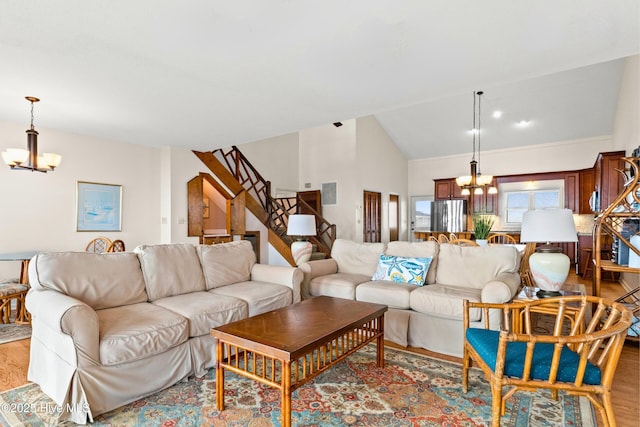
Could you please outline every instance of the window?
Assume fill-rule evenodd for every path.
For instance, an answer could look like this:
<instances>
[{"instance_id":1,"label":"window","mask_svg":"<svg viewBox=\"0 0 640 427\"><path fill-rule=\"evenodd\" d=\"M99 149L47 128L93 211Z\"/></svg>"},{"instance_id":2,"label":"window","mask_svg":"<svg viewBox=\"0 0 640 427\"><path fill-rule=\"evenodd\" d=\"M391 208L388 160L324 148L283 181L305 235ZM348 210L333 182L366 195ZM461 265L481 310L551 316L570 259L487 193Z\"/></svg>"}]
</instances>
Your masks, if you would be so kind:
<instances>
[{"instance_id":1,"label":"window","mask_svg":"<svg viewBox=\"0 0 640 427\"><path fill-rule=\"evenodd\" d=\"M522 224L523 213L528 210L537 209L562 208L561 201L561 191L558 189L550 189L546 190L513 191L506 193L506 222L509 224Z\"/></svg>"}]
</instances>

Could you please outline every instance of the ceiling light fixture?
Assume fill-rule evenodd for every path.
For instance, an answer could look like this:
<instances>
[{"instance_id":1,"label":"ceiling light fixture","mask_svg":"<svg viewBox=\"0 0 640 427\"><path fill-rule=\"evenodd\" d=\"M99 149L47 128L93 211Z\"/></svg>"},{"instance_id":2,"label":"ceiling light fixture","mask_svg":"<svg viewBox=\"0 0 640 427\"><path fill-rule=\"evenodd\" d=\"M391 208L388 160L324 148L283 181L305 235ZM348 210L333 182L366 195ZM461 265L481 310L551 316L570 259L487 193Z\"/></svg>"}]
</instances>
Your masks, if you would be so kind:
<instances>
[{"instance_id":1,"label":"ceiling light fixture","mask_svg":"<svg viewBox=\"0 0 640 427\"><path fill-rule=\"evenodd\" d=\"M41 172L45 173L52 170L60 164L61 156L53 153L45 153L41 156L38 156L37 143L38 132L34 128L33 122L34 120L34 103L41 101L37 98L29 96L25 97L31 104L31 119L30 128L26 131L27 135L27 142L28 150L22 149L10 148L0 154L5 162L11 169L20 170L28 170Z\"/></svg>"},{"instance_id":2,"label":"ceiling light fixture","mask_svg":"<svg viewBox=\"0 0 640 427\"><path fill-rule=\"evenodd\" d=\"M472 190L474 195L479 195L484 193L483 187L489 186L488 191L489 194L496 194L498 189L490 184L493 180L493 175L482 175L480 168L480 150L481 128L480 122L481 112L481 97L484 91L477 91L473 93L474 98L473 107L473 127L472 131L473 137L473 155L470 164L470 175L466 176L461 176L455 179L457 183L462 189L461 195L465 196L470 195ZM476 161L476 137L477 135L478 157L478 161ZM477 113L477 128L476 125L476 111Z\"/></svg>"}]
</instances>

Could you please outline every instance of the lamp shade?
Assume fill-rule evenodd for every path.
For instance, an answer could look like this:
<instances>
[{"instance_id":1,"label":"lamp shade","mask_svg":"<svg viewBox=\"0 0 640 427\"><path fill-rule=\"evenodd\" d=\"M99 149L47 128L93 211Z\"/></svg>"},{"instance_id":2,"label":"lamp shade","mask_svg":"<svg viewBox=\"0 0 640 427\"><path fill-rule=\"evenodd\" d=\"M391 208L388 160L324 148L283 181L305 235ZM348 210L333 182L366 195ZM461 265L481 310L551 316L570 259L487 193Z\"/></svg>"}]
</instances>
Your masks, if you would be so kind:
<instances>
[{"instance_id":1,"label":"lamp shade","mask_svg":"<svg viewBox=\"0 0 640 427\"><path fill-rule=\"evenodd\" d=\"M311 236L316 235L315 215L299 214L295 214L293 215L289 215L288 220L287 235L294 236Z\"/></svg>"},{"instance_id":2,"label":"lamp shade","mask_svg":"<svg viewBox=\"0 0 640 427\"><path fill-rule=\"evenodd\" d=\"M531 242L577 242L577 232L574 221L572 211L568 209L541 209L539 210L531 210L524 212L521 230L520 241L524 243Z\"/></svg>"}]
</instances>

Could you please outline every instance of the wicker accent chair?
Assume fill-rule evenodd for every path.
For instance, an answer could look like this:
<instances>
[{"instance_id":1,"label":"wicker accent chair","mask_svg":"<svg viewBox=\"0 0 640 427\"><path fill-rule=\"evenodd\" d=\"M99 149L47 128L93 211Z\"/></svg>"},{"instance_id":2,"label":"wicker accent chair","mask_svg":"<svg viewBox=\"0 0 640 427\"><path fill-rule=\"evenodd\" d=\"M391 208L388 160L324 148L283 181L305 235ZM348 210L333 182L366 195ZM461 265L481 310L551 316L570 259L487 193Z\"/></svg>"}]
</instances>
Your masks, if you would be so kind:
<instances>
[{"instance_id":1,"label":"wicker accent chair","mask_svg":"<svg viewBox=\"0 0 640 427\"><path fill-rule=\"evenodd\" d=\"M118 239L112 242L108 247L106 251L107 252L124 252L125 250L125 244L122 240Z\"/></svg>"},{"instance_id":2,"label":"wicker accent chair","mask_svg":"<svg viewBox=\"0 0 640 427\"><path fill-rule=\"evenodd\" d=\"M631 311L622 304L598 297L576 296L550 298L506 304L498 304L464 301L463 321L465 333L462 381L463 392L468 392L468 373L473 361L482 369L491 386L492 394L492 426L500 427L500 418L505 412L505 401L518 391L545 388L551 390L553 398L557 399L558 389L573 395L585 396L600 413L606 426L616 426L611 400L611 385L632 316ZM553 334L548 335L534 334L532 316L554 316ZM489 313L492 309L502 310L502 331L492 330L488 326ZM485 321L485 328L469 328L470 317L481 314ZM583 333L580 333L592 307L594 312ZM513 387L503 395L503 389L506 386ZM574 320L573 325L566 318L571 316Z\"/></svg>"},{"instance_id":3,"label":"wicker accent chair","mask_svg":"<svg viewBox=\"0 0 640 427\"><path fill-rule=\"evenodd\" d=\"M109 247L112 243L112 241L105 237L98 237L91 240L88 244L85 249L86 252L101 253L105 253Z\"/></svg>"},{"instance_id":4,"label":"wicker accent chair","mask_svg":"<svg viewBox=\"0 0 640 427\"><path fill-rule=\"evenodd\" d=\"M477 242L468 239L456 238L457 239L452 239L448 242L451 244L462 246L479 246Z\"/></svg>"},{"instance_id":5,"label":"wicker accent chair","mask_svg":"<svg viewBox=\"0 0 640 427\"><path fill-rule=\"evenodd\" d=\"M487 241L487 243L492 244L517 244L517 242L515 238L514 237L507 234L501 233L496 233L488 236Z\"/></svg>"}]
</instances>

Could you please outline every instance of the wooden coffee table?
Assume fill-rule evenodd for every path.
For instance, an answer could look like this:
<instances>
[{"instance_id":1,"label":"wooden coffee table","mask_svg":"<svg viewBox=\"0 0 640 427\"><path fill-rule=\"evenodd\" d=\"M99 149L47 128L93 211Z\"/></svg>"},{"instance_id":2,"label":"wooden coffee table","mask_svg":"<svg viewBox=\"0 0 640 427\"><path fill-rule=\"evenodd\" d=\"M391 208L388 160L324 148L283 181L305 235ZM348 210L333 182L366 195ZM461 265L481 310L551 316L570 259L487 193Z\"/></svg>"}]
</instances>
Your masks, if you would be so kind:
<instances>
[{"instance_id":1,"label":"wooden coffee table","mask_svg":"<svg viewBox=\"0 0 640 427\"><path fill-rule=\"evenodd\" d=\"M276 310L211 329L211 336L217 339L216 348L217 357L216 368L216 403L218 411L224 410L224 371L228 370L280 389L282 397L281 409L283 427L291 426L291 393L311 379L372 341L377 341L377 366L384 367L384 315L388 306L329 297L320 296Z\"/></svg>"}]
</instances>

